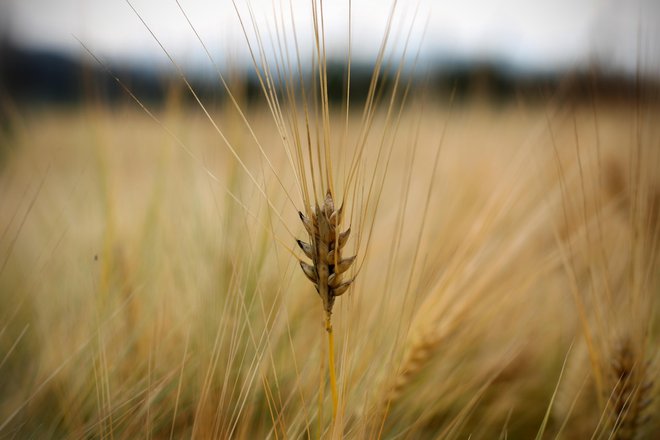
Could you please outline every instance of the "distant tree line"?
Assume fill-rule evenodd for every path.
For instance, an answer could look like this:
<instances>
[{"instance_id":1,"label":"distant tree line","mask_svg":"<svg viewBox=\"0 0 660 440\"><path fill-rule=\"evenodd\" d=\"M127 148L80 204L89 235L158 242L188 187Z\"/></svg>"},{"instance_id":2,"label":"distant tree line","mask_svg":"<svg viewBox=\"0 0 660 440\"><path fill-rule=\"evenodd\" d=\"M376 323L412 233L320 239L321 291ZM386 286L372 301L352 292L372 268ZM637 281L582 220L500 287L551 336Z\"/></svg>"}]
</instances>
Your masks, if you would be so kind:
<instances>
[{"instance_id":1,"label":"distant tree line","mask_svg":"<svg viewBox=\"0 0 660 440\"><path fill-rule=\"evenodd\" d=\"M606 75L594 70L590 72L563 72L552 74L534 74L515 72L493 63L465 63L448 66L438 62L436 68L425 74L419 74L413 78L414 89L445 97L452 93L460 101L478 99L498 104L521 100L543 100L558 93L575 100L586 100L596 95L599 99L622 100L653 98L657 103L660 89L657 81L620 75ZM90 98L99 99L110 104L125 101L125 91L102 66L52 51L17 48L6 41L0 44L0 96L21 103L38 103L76 104ZM143 101L153 104L163 103L173 87L181 87L174 73L139 67L123 67L111 66L112 72ZM208 102L223 103L226 94L215 76L194 74L189 79L196 92ZM344 63L330 61L327 69L330 101L337 104L345 100L345 85L347 81L347 69ZM234 79L230 82L248 103L261 99L261 91L257 76L249 72L233 72L229 77ZM371 65L354 65L351 70L351 102L358 102L367 96L373 70ZM394 71L382 71L379 87L384 90L393 86ZM193 99L185 98L194 104Z\"/></svg>"}]
</instances>

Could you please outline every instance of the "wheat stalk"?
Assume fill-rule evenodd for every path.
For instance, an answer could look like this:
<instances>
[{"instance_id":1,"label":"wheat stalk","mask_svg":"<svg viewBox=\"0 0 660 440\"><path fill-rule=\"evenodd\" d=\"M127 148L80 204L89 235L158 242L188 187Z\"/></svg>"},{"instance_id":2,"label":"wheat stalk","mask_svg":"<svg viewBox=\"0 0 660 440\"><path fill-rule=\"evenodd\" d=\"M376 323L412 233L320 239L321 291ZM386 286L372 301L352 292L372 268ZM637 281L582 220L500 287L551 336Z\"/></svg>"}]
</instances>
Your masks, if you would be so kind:
<instances>
[{"instance_id":1,"label":"wheat stalk","mask_svg":"<svg viewBox=\"0 0 660 440\"><path fill-rule=\"evenodd\" d=\"M334 367L334 339L331 320L331 316L335 298L346 292L355 278L342 282L342 276L352 265L357 256L342 258L341 253L348 240L350 233L350 227L343 232L337 233L341 228L343 205L336 210L331 191L329 189L321 206L317 204L309 219L300 211L299 215L309 237L309 243L297 240L298 244L312 264L300 260L300 265L304 273L313 284L322 301L325 314L325 328L328 335L330 377L333 403L333 420L336 416L338 403L336 377Z\"/></svg>"}]
</instances>

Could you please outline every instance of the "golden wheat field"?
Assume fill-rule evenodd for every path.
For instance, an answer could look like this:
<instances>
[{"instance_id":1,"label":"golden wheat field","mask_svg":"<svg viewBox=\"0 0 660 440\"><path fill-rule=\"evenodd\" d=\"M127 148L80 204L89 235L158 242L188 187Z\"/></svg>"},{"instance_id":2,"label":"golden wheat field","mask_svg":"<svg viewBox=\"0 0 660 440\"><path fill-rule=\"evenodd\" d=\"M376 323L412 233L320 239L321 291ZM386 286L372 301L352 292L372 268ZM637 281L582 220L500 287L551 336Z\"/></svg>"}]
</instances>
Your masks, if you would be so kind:
<instances>
[{"instance_id":1,"label":"golden wheat field","mask_svg":"<svg viewBox=\"0 0 660 440\"><path fill-rule=\"evenodd\" d=\"M353 231L347 247L359 254L354 286L336 302L333 314L338 395L337 417L332 418L322 306L297 262L304 259L294 242L305 230L284 190L296 192L284 149L269 145L278 135L268 111L259 107L249 113L257 139L262 139L276 175L269 171L249 134L235 123L235 112L219 109L212 117L225 127L254 183L218 140L217 133L200 112L175 105L164 108L158 116L199 161L195 160L141 110L133 108L34 111L16 118L4 152L1 176L1 430L3 438L287 438L292 437L405 438L625 438L633 423L641 439L658 435L656 410L645 402L657 394L657 340L659 151L656 109L645 108L639 119L628 106L570 106L551 113L546 106L493 108L475 104L452 108L419 104L400 114L399 127L373 168L382 141L377 135L366 144L360 181L349 209ZM374 116L372 133L388 131L383 111ZM346 138L358 137L359 115L350 115ZM346 153L336 144L337 164Z\"/></svg>"},{"instance_id":2,"label":"golden wheat field","mask_svg":"<svg viewBox=\"0 0 660 440\"><path fill-rule=\"evenodd\" d=\"M376 439L660 439L658 327L660 283L660 102L656 89L637 83L634 93L603 96L560 85L541 96L491 101L477 92L456 98L456 89L427 89L409 74L418 62L412 29L389 23L366 90L351 89L350 73L337 93L327 64L322 3L312 2L313 41L310 59L288 40L268 52L255 27L256 38L246 37L262 96L256 100L218 70L222 99L207 101L154 34L178 79L159 104L146 101L81 39L82 49L126 97L109 105L91 84L83 102L66 106L25 105L3 98L0 131L0 438ZM272 34L285 40L295 37L282 14ZM383 48L390 35L397 50Z\"/></svg>"}]
</instances>

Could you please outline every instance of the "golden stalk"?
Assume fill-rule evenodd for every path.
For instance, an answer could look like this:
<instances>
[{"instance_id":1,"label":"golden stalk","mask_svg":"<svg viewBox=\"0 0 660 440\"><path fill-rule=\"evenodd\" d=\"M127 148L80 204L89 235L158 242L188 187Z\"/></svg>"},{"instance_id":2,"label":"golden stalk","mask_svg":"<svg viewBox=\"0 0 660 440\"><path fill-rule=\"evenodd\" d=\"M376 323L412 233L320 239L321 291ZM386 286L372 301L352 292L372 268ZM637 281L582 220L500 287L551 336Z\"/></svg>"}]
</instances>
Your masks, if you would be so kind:
<instances>
[{"instance_id":1,"label":"golden stalk","mask_svg":"<svg viewBox=\"0 0 660 440\"><path fill-rule=\"evenodd\" d=\"M309 219L300 211L300 217L309 237L309 244L297 239L298 244L306 256L310 258L312 265L300 260L301 267L304 273L313 284L323 303L325 314L325 329L328 335L329 361L329 369L333 406L333 420L336 420L338 401L334 354L334 340L331 317L335 299L347 291L354 279L342 281L342 276L354 262L356 257L342 258L341 253L350 235L350 228L343 232L337 233L340 228L342 217L342 207L335 209L334 201L330 190L328 190L324 201L321 207L317 204Z\"/></svg>"}]
</instances>

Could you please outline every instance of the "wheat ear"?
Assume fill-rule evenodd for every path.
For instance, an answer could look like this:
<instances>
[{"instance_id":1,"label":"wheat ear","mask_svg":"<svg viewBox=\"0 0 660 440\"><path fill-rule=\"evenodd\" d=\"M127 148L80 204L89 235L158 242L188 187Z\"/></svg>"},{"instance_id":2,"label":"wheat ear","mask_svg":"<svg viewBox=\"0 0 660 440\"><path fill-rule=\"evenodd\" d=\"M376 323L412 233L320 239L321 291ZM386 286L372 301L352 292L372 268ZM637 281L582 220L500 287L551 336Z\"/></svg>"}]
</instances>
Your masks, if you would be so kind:
<instances>
[{"instance_id":1,"label":"wheat ear","mask_svg":"<svg viewBox=\"0 0 660 440\"><path fill-rule=\"evenodd\" d=\"M654 382L648 377L648 365L633 346L630 341L626 339L615 352L612 364L612 373L614 384L610 405L613 419L613 440L632 440L637 436L645 421L642 416L644 412L651 402L650 392Z\"/></svg>"},{"instance_id":2,"label":"wheat ear","mask_svg":"<svg viewBox=\"0 0 660 440\"><path fill-rule=\"evenodd\" d=\"M301 268L306 276L313 284L322 301L325 314L325 328L328 335L329 357L329 368L333 405L333 421L336 417L338 402L336 379L334 364L334 339L331 318L335 298L346 292L354 280L342 281L342 275L348 270L355 260L356 256L342 259L341 253L348 240L350 233L350 226L346 231L337 233L341 228L343 206L336 210L330 189L328 190L324 201L321 206L317 205L309 218L299 211L300 218L309 236L309 243L297 240L298 244L312 264L300 261Z\"/></svg>"}]
</instances>

